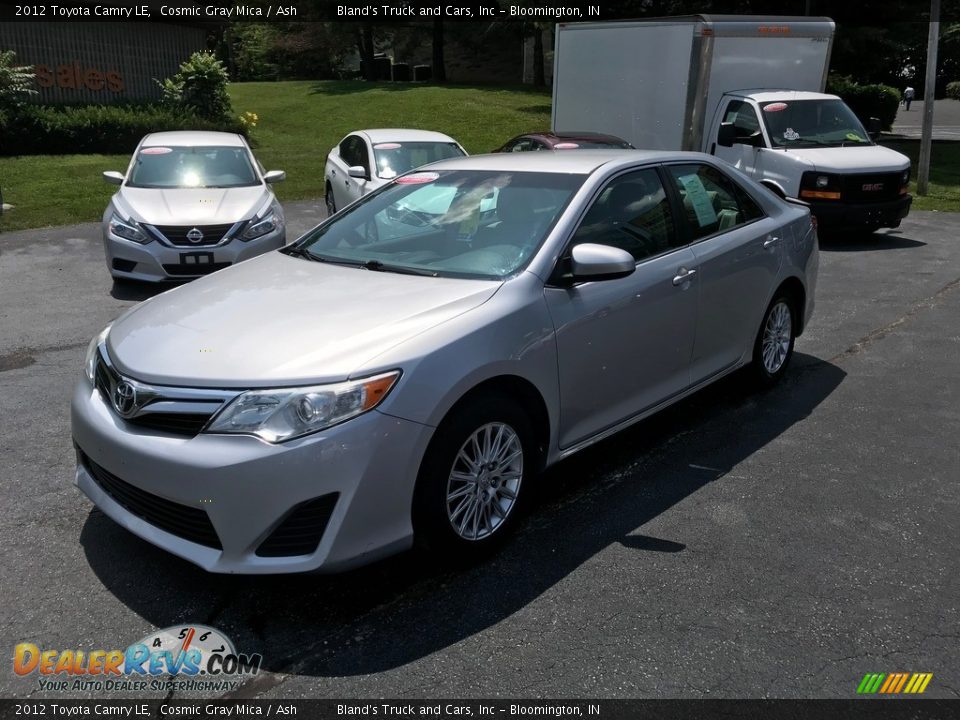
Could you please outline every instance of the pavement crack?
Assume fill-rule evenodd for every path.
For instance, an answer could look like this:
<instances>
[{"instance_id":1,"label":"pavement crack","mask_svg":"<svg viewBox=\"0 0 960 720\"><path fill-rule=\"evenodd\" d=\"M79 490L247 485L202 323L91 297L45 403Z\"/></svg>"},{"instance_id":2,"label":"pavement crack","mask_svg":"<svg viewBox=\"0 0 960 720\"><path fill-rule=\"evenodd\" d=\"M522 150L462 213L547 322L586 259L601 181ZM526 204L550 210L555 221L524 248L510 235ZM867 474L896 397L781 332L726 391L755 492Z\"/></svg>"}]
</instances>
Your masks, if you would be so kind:
<instances>
[{"instance_id":1,"label":"pavement crack","mask_svg":"<svg viewBox=\"0 0 960 720\"><path fill-rule=\"evenodd\" d=\"M917 302L899 318L883 326L872 331L847 348L828 360L830 364L838 363L849 357L862 353L877 341L883 339L891 332L907 322L923 310L931 309L939 305L945 296L960 286L960 276L944 286L934 294Z\"/></svg>"}]
</instances>

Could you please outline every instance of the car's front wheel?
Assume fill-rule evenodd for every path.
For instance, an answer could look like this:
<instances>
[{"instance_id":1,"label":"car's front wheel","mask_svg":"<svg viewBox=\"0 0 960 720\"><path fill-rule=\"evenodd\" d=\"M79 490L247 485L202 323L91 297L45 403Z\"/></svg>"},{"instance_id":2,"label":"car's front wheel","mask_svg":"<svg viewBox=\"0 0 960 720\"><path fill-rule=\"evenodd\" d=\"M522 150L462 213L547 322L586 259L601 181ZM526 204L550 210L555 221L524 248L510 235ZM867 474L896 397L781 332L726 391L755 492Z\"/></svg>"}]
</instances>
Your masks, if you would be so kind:
<instances>
[{"instance_id":1,"label":"car's front wheel","mask_svg":"<svg viewBox=\"0 0 960 720\"><path fill-rule=\"evenodd\" d=\"M752 367L754 377L762 387L772 386L785 374L793 353L795 338L795 325L793 304L788 296L781 294L772 301L765 314L755 342Z\"/></svg>"},{"instance_id":2,"label":"car's front wheel","mask_svg":"<svg viewBox=\"0 0 960 720\"><path fill-rule=\"evenodd\" d=\"M336 211L335 203L333 195L332 188L327 182L325 192L325 202L327 214L328 217L333 215Z\"/></svg>"},{"instance_id":3,"label":"car's front wheel","mask_svg":"<svg viewBox=\"0 0 960 720\"><path fill-rule=\"evenodd\" d=\"M413 517L418 541L433 551L453 559L471 560L492 548L506 535L515 521L531 477L537 470L539 463L530 420L521 408L508 399L493 396L476 399L454 410L438 428L424 458L419 475L414 500Z\"/></svg>"}]
</instances>

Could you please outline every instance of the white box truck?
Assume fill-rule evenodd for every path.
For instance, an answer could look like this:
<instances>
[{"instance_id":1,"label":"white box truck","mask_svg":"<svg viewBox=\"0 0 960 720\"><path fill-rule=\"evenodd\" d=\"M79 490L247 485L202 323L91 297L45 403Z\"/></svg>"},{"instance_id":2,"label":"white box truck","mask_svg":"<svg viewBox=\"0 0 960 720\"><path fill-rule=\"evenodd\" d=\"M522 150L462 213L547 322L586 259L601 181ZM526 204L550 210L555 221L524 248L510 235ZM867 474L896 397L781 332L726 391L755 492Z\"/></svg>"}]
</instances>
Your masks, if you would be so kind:
<instances>
[{"instance_id":1,"label":"white box truck","mask_svg":"<svg viewBox=\"0 0 960 720\"><path fill-rule=\"evenodd\" d=\"M824 94L835 23L827 18L699 16L653 20L558 24L555 39L552 121L554 131L594 131L619 136L638 148L703 151L725 160L780 195L808 202L821 227L872 230L898 226L910 209L910 159L873 141L879 134L879 123L871 122L870 133L838 96Z\"/></svg>"}]
</instances>

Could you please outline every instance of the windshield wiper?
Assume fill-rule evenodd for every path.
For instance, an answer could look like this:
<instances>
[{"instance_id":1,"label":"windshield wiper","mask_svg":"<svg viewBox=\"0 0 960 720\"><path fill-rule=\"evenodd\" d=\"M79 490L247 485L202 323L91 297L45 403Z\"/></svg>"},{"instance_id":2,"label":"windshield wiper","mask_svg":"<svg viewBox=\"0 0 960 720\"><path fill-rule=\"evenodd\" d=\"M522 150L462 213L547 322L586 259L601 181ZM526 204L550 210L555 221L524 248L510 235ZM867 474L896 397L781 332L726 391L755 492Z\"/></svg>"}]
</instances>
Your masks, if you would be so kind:
<instances>
[{"instance_id":1,"label":"windshield wiper","mask_svg":"<svg viewBox=\"0 0 960 720\"><path fill-rule=\"evenodd\" d=\"M281 252L290 256L297 257L312 261L320 262L324 262L324 259L315 255L305 248L297 245L293 245L282 248Z\"/></svg>"},{"instance_id":2,"label":"windshield wiper","mask_svg":"<svg viewBox=\"0 0 960 720\"><path fill-rule=\"evenodd\" d=\"M372 259L366 261L358 262L357 266L373 271L382 272L390 272L402 274L436 277L438 273L429 270L388 264L383 263L382 261Z\"/></svg>"}]
</instances>

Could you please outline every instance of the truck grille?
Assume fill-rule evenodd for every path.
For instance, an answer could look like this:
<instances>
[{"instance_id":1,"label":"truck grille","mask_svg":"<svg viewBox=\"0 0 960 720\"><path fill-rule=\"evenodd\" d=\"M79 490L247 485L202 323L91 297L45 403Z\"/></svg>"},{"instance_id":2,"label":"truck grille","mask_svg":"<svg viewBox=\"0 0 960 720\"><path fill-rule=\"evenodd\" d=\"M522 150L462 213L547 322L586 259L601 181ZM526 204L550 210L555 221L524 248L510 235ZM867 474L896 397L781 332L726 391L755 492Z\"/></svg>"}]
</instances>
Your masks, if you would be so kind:
<instances>
[{"instance_id":1,"label":"truck grille","mask_svg":"<svg viewBox=\"0 0 960 720\"><path fill-rule=\"evenodd\" d=\"M150 524L164 531L188 541L222 551L222 545L207 513L199 509L165 499L140 489L122 480L91 460L82 450L78 450L80 461L100 488L126 510Z\"/></svg>"},{"instance_id":2,"label":"truck grille","mask_svg":"<svg viewBox=\"0 0 960 720\"><path fill-rule=\"evenodd\" d=\"M887 202L899 198L901 172L881 173L846 175L841 175L841 196L843 201L856 204L862 204L876 202Z\"/></svg>"}]
</instances>

